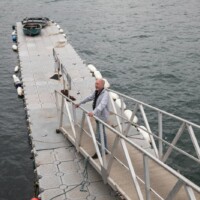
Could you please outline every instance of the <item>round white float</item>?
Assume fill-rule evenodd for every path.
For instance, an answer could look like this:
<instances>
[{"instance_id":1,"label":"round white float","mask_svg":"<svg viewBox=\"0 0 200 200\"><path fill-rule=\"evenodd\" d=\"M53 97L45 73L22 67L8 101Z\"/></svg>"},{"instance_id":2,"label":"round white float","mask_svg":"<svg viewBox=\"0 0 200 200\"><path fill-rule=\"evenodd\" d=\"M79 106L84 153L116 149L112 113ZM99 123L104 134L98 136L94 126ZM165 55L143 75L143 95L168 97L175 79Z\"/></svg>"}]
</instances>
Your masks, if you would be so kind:
<instances>
[{"instance_id":1,"label":"round white float","mask_svg":"<svg viewBox=\"0 0 200 200\"><path fill-rule=\"evenodd\" d=\"M63 35L66 39L66 34L64 34Z\"/></svg>"},{"instance_id":2,"label":"round white float","mask_svg":"<svg viewBox=\"0 0 200 200\"><path fill-rule=\"evenodd\" d=\"M98 79L102 79L102 76L100 72L99 71L95 71L94 74L95 78Z\"/></svg>"},{"instance_id":3,"label":"round white float","mask_svg":"<svg viewBox=\"0 0 200 200\"><path fill-rule=\"evenodd\" d=\"M149 133L147 131L146 127L142 126L140 126L139 125L138 130L142 135L147 142L151 143L150 136L149 138Z\"/></svg>"},{"instance_id":4,"label":"round white float","mask_svg":"<svg viewBox=\"0 0 200 200\"><path fill-rule=\"evenodd\" d=\"M120 99L116 99L116 102L115 100L116 105L120 108L122 108L121 101ZM123 108L126 109L126 105L123 101Z\"/></svg>"},{"instance_id":5,"label":"round white float","mask_svg":"<svg viewBox=\"0 0 200 200\"><path fill-rule=\"evenodd\" d=\"M16 74L19 70L19 66L15 66L14 71Z\"/></svg>"},{"instance_id":6,"label":"round white float","mask_svg":"<svg viewBox=\"0 0 200 200\"><path fill-rule=\"evenodd\" d=\"M19 97L23 96L23 91L22 87L17 87L17 92L18 96L21 96Z\"/></svg>"},{"instance_id":7,"label":"round white float","mask_svg":"<svg viewBox=\"0 0 200 200\"><path fill-rule=\"evenodd\" d=\"M60 25L57 24L57 28L60 29Z\"/></svg>"},{"instance_id":8,"label":"round white float","mask_svg":"<svg viewBox=\"0 0 200 200\"><path fill-rule=\"evenodd\" d=\"M109 81L108 83L107 79L103 79L105 83L104 86L104 88L109 88L110 86Z\"/></svg>"},{"instance_id":9,"label":"round white float","mask_svg":"<svg viewBox=\"0 0 200 200\"><path fill-rule=\"evenodd\" d=\"M14 73L13 78L13 80L15 84L20 82L20 80Z\"/></svg>"},{"instance_id":10,"label":"round white float","mask_svg":"<svg viewBox=\"0 0 200 200\"><path fill-rule=\"evenodd\" d=\"M98 70L96 68L94 65L90 64L87 66L90 71L91 72L93 73Z\"/></svg>"},{"instance_id":11,"label":"round white float","mask_svg":"<svg viewBox=\"0 0 200 200\"><path fill-rule=\"evenodd\" d=\"M18 49L17 45L15 44L13 44L12 47L13 51L17 51Z\"/></svg>"},{"instance_id":12,"label":"round white float","mask_svg":"<svg viewBox=\"0 0 200 200\"><path fill-rule=\"evenodd\" d=\"M16 31L15 30L12 32L12 36L15 35L16 35Z\"/></svg>"},{"instance_id":13,"label":"round white float","mask_svg":"<svg viewBox=\"0 0 200 200\"><path fill-rule=\"evenodd\" d=\"M112 99L114 100L119 99L119 95L113 92L109 92Z\"/></svg>"},{"instance_id":14,"label":"round white float","mask_svg":"<svg viewBox=\"0 0 200 200\"><path fill-rule=\"evenodd\" d=\"M60 33L64 33L64 30L62 29L59 30Z\"/></svg>"},{"instance_id":15,"label":"round white float","mask_svg":"<svg viewBox=\"0 0 200 200\"><path fill-rule=\"evenodd\" d=\"M124 113L128 120L130 121L131 117L133 112L130 110L125 110ZM132 122L135 123L139 122L138 121L138 119L136 115L135 115Z\"/></svg>"}]
</instances>

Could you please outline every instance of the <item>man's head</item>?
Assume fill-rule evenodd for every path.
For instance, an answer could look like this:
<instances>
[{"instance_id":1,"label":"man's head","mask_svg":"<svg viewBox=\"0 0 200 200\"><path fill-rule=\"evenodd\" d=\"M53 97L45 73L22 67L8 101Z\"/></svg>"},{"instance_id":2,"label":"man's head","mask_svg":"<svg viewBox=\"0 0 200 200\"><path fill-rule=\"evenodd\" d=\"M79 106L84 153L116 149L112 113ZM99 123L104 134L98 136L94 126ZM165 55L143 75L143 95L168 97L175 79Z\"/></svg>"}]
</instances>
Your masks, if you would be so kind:
<instances>
[{"instance_id":1,"label":"man's head","mask_svg":"<svg viewBox=\"0 0 200 200\"><path fill-rule=\"evenodd\" d=\"M102 79L97 79L95 83L95 86L96 90L100 91L101 90L104 88L105 81Z\"/></svg>"}]
</instances>

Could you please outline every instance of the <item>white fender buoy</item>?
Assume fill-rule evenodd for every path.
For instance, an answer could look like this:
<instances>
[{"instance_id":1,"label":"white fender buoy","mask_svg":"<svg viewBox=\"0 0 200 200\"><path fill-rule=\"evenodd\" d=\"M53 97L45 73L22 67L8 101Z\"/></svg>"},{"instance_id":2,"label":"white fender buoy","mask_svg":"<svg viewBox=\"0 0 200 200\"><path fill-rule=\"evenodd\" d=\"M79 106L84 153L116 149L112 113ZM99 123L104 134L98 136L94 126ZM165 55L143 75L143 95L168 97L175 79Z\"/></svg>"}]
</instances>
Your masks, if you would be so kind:
<instances>
[{"instance_id":1,"label":"white fender buoy","mask_svg":"<svg viewBox=\"0 0 200 200\"><path fill-rule=\"evenodd\" d=\"M149 133L147 131L146 127L142 126L140 126L139 125L138 130L142 135L147 142L151 143L150 136L149 138ZM146 131L145 132L145 130L146 130Z\"/></svg>"},{"instance_id":2,"label":"white fender buoy","mask_svg":"<svg viewBox=\"0 0 200 200\"><path fill-rule=\"evenodd\" d=\"M64 33L64 30L62 29L59 30L60 33Z\"/></svg>"},{"instance_id":3,"label":"white fender buoy","mask_svg":"<svg viewBox=\"0 0 200 200\"><path fill-rule=\"evenodd\" d=\"M16 74L19 70L19 66L15 66L14 71Z\"/></svg>"},{"instance_id":4,"label":"white fender buoy","mask_svg":"<svg viewBox=\"0 0 200 200\"><path fill-rule=\"evenodd\" d=\"M116 105L120 108L122 108L121 101L121 99L116 99L115 104L116 102ZM126 105L123 101L123 108L126 109Z\"/></svg>"},{"instance_id":5,"label":"white fender buoy","mask_svg":"<svg viewBox=\"0 0 200 200\"><path fill-rule=\"evenodd\" d=\"M15 29L12 33L12 37L14 35L16 35L16 31Z\"/></svg>"},{"instance_id":6,"label":"white fender buoy","mask_svg":"<svg viewBox=\"0 0 200 200\"><path fill-rule=\"evenodd\" d=\"M14 74L13 76L13 80L16 87L18 87L22 85L22 84L19 78Z\"/></svg>"},{"instance_id":7,"label":"white fender buoy","mask_svg":"<svg viewBox=\"0 0 200 200\"><path fill-rule=\"evenodd\" d=\"M109 92L112 99L114 100L119 99L119 95L113 92Z\"/></svg>"},{"instance_id":8,"label":"white fender buoy","mask_svg":"<svg viewBox=\"0 0 200 200\"><path fill-rule=\"evenodd\" d=\"M13 44L12 47L13 51L17 51L18 49L17 45L15 44Z\"/></svg>"},{"instance_id":9,"label":"white fender buoy","mask_svg":"<svg viewBox=\"0 0 200 200\"><path fill-rule=\"evenodd\" d=\"M93 73L98 70L96 68L94 65L90 64L87 66L90 71L91 72Z\"/></svg>"},{"instance_id":10,"label":"white fender buoy","mask_svg":"<svg viewBox=\"0 0 200 200\"><path fill-rule=\"evenodd\" d=\"M102 76L100 72L99 71L95 71L94 74L95 78L98 79L102 79Z\"/></svg>"},{"instance_id":11,"label":"white fender buoy","mask_svg":"<svg viewBox=\"0 0 200 200\"><path fill-rule=\"evenodd\" d=\"M66 39L66 34L64 34L63 35Z\"/></svg>"},{"instance_id":12,"label":"white fender buoy","mask_svg":"<svg viewBox=\"0 0 200 200\"><path fill-rule=\"evenodd\" d=\"M130 121L131 117L133 112L130 110L125 110L124 113L128 120ZM132 122L135 123L139 122L138 121L138 119L136 115L135 115Z\"/></svg>"},{"instance_id":13,"label":"white fender buoy","mask_svg":"<svg viewBox=\"0 0 200 200\"><path fill-rule=\"evenodd\" d=\"M20 80L14 73L13 76L14 83L20 82Z\"/></svg>"},{"instance_id":14,"label":"white fender buoy","mask_svg":"<svg viewBox=\"0 0 200 200\"><path fill-rule=\"evenodd\" d=\"M17 87L17 92L18 96L21 96L19 97L23 96L23 91L22 87L18 86L20 87Z\"/></svg>"},{"instance_id":15,"label":"white fender buoy","mask_svg":"<svg viewBox=\"0 0 200 200\"><path fill-rule=\"evenodd\" d=\"M104 88L109 88L110 86L109 81L108 83L107 79L103 79L105 83L104 86Z\"/></svg>"},{"instance_id":16,"label":"white fender buoy","mask_svg":"<svg viewBox=\"0 0 200 200\"><path fill-rule=\"evenodd\" d=\"M60 29L60 25L57 24L57 28Z\"/></svg>"}]
</instances>

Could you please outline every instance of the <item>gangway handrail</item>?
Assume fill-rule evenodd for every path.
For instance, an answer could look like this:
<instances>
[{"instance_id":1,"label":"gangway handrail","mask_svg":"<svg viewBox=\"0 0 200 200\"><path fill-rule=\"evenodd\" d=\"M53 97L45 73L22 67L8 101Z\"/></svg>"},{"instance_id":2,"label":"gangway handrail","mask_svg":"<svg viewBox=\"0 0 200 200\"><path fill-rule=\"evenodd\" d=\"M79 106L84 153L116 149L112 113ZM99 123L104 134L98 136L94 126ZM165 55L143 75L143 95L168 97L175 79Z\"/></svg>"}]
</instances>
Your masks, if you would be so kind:
<instances>
[{"instance_id":1,"label":"gangway handrail","mask_svg":"<svg viewBox=\"0 0 200 200\"><path fill-rule=\"evenodd\" d=\"M150 105L141 101L126 95L114 90L110 89L106 89L107 91L115 93L121 96L134 101L145 106L161 113L167 115L176 119L180 121L182 121L195 127L200 129L200 125L198 125L183 118L182 118L170 113L163 110Z\"/></svg>"},{"instance_id":2,"label":"gangway handrail","mask_svg":"<svg viewBox=\"0 0 200 200\"><path fill-rule=\"evenodd\" d=\"M177 182L170 192L167 198L166 199L174 195L176 195L177 189L178 188L183 185L190 199L196 199L195 197L193 198L194 194L191 190L191 188L197 192L200 193L200 187L199 187L183 176L154 156L132 141L124 135L100 119L95 116L94 115L94 119L98 121L111 131L123 141L129 144L140 152L142 153L144 159L143 166L147 162L146 159L150 159L152 160L160 166L165 169L170 173L174 175L178 180ZM63 120L64 108L64 100L68 101L65 101L67 110L67 114L70 120L71 127L75 121L76 121L74 113L76 112L75 103L69 98L64 95L60 92L55 90L56 101L57 109L60 110L60 116L60 120ZM88 123L91 125L91 122L89 123L90 120L87 114L89 112L81 106L79 106L79 109L82 110L83 114L86 118ZM145 168L145 177L147 178L144 183L147 188L146 184L148 184L148 168L147 170L148 164ZM62 97L61 108L61 109L58 108L58 94ZM132 165L132 163L129 159L129 167L130 171L133 170L132 173L134 173L134 169ZM68 104L71 104L73 111L71 114L69 110ZM65 129L64 128L60 122L59 128L61 131ZM103 161L104 160L100 160L100 165L103 165L105 168ZM93 137L94 140L94 133L90 132ZM77 139L76 134L74 136L75 140ZM97 144L97 143L98 142L93 140L93 142ZM89 160L94 163L93 159ZM141 197L139 197L139 199L144 199ZM73 126L73 131L75 131L74 127ZM125 152L128 149L124 149ZM135 182L135 188L137 184ZM147 195L149 191L146 191ZM148 198L148 194L146 198L147 200ZM76 141L74 141L75 145ZM136 175L137 179L140 179L137 177ZM148 187L150 187L149 184ZM99 156L99 151L98 154ZM162 199L164 198L159 198Z\"/></svg>"},{"instance_id":3,"label":"gangway handrail","mask_svg":"<svg viewBox=\"0 0 200 200\"><path fill-rule=\"evenodd\" d=\"M123 94L119 92L115 91L111 89L107 89L107 91L118 95L122 102L124 102L124 98L132 101L140 108L135 111L134 115L136 115L137 110L140 110L143 119L145 123L146 128L147 128L146 132L148 133L150 138L153 143L153 148L155 151L156 156L160 158L163 162L166 162L172 152L172 150L176 150L186 156L197 162L199 165L200 161L200 147L197 139L194 132L193 127L194 127L200 130L200 126L187 120L162 110L158 108L154 107L136 99ZM163 140L163 122L162 115L170 117L179 121L182 122L182 123L172 142L170 143L167 141ZM175 146L183 133L187 128L188 132L194 147L197 157L191 155L182 149ZM158 136L156 136L156 134L151 131L146 114L144 110L144 107L150 108L152 110L157 112L158 116ZM167 144L168 148L164 155L163 154L163 143ZM155 137L158 141L158 148L159 156L157 153L157 147L154 142Z\"/></svg>"},{"instance_id":4,"label":"gangway handrail","mask_svg":"<svg viewBox=\"0 0 200 200\"><path fill-rule=\"evenodd\" d=\"M162 141L162 142L171 147L175 150L191 159L200 164L200 160L197 158L193 156L179 148L170 143L156 135L156 134L152 132L148 132L148 131L142 128L141 129L147 132L158 140ZM123 119L123 120L127 120L125 122L126 124L126 122L131 124L135 127L137 128L140 127L137 123L132 122L123 116L117 113L112 112L112 114L113 114Z\"/></svg>"}]
</instances>

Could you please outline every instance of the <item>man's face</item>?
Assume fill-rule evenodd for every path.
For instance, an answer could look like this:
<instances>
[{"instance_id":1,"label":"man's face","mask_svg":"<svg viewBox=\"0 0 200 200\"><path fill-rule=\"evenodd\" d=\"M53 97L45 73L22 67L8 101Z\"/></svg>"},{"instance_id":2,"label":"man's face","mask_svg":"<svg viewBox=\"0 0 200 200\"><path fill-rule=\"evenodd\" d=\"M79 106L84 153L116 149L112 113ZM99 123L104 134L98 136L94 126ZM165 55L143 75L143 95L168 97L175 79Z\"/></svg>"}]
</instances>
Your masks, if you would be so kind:
<instances>
[{"instance_id":1,"label":"man's face","mask_svg":"<svg viewBox=\"0 0 200 200\"><path fill-rule=\"evenodd\" d=\"M98 90L98 91L103 89L103 82L100 80L96 80L95 85L96 90Z\"/></svg>"}]
</instances>

